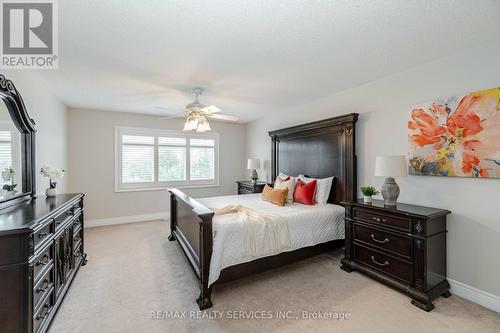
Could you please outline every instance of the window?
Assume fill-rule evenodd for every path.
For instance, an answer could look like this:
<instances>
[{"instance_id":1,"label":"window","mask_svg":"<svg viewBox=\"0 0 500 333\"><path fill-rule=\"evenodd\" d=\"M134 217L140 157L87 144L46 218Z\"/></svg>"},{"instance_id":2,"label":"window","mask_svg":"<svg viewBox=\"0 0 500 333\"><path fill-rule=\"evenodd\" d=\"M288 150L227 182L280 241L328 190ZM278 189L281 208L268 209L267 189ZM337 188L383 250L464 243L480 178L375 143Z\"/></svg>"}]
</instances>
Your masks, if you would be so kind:
<instances>
[{"instance_id":1,"label":"window","mask_svg":"<svg viewBox=\"0 0 500 333\"><path fill-rule=\"evenodd\" d=\"M0 190L1 190L3 185L7 184L10 185L12 181L4 181L1 174L6 168L12 167L15 173L15 183L20 183L22 175L21 169L20 150L20 135L18 130L17 130L12 122L0 120ZM19 188L20 184L16 190L21 190Z\"/></svg>"},{"instance_id":2,"label":"window","mask_svg":"<svg viewBox=\"0 0 500 333\"><path fill-rule=\"evenodd\" d=\"M162 189L168 187L198 187L218 185L218 134L213 132L200 134L177 131L170 131L154 129L145 129L122 127L115 127L115 149L116 153L115 162L115 191L127 191L151 189Z\"/></svg>"}]
</instances>

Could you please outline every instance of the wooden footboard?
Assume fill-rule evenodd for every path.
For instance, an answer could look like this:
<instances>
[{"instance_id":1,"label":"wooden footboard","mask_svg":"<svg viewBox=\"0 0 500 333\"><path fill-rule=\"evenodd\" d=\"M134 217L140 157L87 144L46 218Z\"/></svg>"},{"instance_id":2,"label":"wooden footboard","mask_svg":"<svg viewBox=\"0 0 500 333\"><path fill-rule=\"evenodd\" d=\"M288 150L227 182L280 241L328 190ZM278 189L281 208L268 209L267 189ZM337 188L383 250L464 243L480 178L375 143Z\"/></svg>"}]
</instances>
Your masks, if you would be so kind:
<instances>
[{"instance_id":1,"label":"wooden footboard","mask_svg":"<svg viewBox=\"0 0 500 333\"><path fill-rule=\"evenodd\" d=\"M201 310L211 307L211 287L208 286L208 282L213 240L212 229L212 218L214 214L211 210L206 207L177 189L169 189L170 197L170 225L171 233L168 240L172 241L177 240L199 280L200 290L200 295L196 301Z\"/></svg>"}]
</instances>

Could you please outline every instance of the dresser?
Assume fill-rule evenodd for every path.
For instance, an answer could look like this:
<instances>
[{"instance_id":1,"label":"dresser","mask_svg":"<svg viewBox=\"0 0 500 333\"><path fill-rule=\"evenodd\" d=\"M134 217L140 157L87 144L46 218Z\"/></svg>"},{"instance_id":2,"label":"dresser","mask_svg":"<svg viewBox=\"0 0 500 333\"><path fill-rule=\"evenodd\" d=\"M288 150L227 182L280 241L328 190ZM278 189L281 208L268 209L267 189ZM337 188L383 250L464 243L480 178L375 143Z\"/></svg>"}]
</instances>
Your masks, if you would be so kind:
<instances>
[{"instance_id":1,"label":"dresser","mask_svg":"<svg viewBox=\"0 0 500 333\"><path fill-rule=\"evenodd\" d=\"M84 194L62 194L51 198L40 196L16 205L0 210L0 294L2 298L0 305L0 332L46 332L80 267L86 264L86 255L84 251L84 207L83 202Z\"/></svg>"},{"instance_id":2,"label":"dresser","mask_svg":"<svg viewBox=\"0 0 500 333\"><path fill-rule=\"evenodd\" d=\"M258 181L258 182L254 184L251 180L244 180L242 181L236 181L237 185L238 195L242 194L261 193L267 183Z\"/></svg>"},{"instance_id":3,"label":"dresser","mask_svg":"<svg viewBox=\"0 0 500 333\"><path fill-rule=\"evenodd\" d=\"M364 273L381 282L406 293L411 299L412 304L426 311L431 311L434 307L432 301L440 296L449 297L450 286L446 278L446 219L450 211L441 209L398 203L396 207L385 207L383 201L374 200L372 204L366 204L361 199L357 202L342 202L346 209L345 218L345 256L342 260L342 269L348 272L355 270Z\"/></svg>"}]
</instances>

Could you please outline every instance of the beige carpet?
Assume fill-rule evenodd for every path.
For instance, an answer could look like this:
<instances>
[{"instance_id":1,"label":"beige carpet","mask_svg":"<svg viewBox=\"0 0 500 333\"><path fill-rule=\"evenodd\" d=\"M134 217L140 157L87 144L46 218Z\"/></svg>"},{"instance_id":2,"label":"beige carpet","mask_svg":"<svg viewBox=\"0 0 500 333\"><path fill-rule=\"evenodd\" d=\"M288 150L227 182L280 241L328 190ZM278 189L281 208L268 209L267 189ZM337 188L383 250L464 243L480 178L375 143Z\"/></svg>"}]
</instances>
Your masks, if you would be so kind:
<instances>
[{"instance_id":1,"label":"beige carpet","mask_svg":"<svg viewBox=\"0 0 500 333\"><path fill-rule=\"evenodd\" d=\"M86 229L86 250L89 256L88 264L81 268L51 327L51 332L257 332L474 332L500 332L500 315L482 307L455 296L436 299L434 311L427 313L411 305L409 298L356 272L349 274L339 269L338 258L326 254L276 270L240 280L215 288L212 298L214 306L209 313L213 318L220 315L219 311L224 311L222 318L188 319L192 315L200 315L194 300L198 295L197 281L175 242L167 242L168 224L162 221L156 221L90 229ZM350 319L302 319L302 311L327 313L330 317L340 313L349 313ZM246 310L248 315L271 317L281 310L292 319L234 319L246 315L236 310ZM151 311L162 311L164 319L151 319ZM182 316L183 311L188 318L166 318L167 314Z\"/></svg>"}]
</instances>

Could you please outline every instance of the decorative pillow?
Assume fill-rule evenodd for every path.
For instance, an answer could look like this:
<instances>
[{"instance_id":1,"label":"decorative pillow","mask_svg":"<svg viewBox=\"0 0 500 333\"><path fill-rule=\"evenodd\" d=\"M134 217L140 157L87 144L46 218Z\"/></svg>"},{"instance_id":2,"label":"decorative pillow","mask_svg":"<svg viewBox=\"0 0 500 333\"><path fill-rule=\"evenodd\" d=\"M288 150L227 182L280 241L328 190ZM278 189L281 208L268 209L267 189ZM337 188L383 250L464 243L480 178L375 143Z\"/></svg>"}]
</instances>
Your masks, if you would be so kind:
<instances>
[{"instance_id":1,"label":"decorative pillow","mask_svg":"<svg viewBox=\"0 0 500 333\"><path fill-rule=\"evenodd\" d=\"M278 189L274 189L266 184L264 188L261 196L264 201L267 201L276 205L281 206L285 206L287 200L288 188Z\"/></svg>"},{"instance_id":2,"label":"decorative pillow","mask_svg":"<svg viewBox=\"0 0 500 333\"><path fill-rule=\"evenodd\" d=\"M278 176L275 181L274 184L274 188L277 189L281 189L286 188L288 189L287 202L292 204L293 200L293 196L295 188L295 180L288 177L284 180L280 177Z\"/></svg>"},{"instance_id":3,"label":"decorative pillow","mask_svg":"<svg viewBox=\"0 0 500 333\"><path fill-rule=\"evenodd\" d=\"M319 204L326 204L328 200L334 177L330 177L321 179L310 178L303 175L299 175L299 179L306 183L308 183L316 179L317 183L317 184L315 196L315 202Z\"/></svg>"},{"instance_id":4,"label":"decorative pillow","mask_svg":"<svg viewBox=\"0 0 500 333\"><path fill-rule=\"evenodd\" d=\"M290 176L285 174L281 172L280 171L279 176L282 180L289 180L287 179L292 177Z\"/></svg>"},{"instance_id":5,"label":"decorative pillow","mask_svg":"<svg viewBox=\"0 0 500 333\"><path fill-rule=\"evenodd\" d=\"M308 183L303 182L301 179L298 179L297 182L295 189L294 196L294 201L300 203L307 205L314 205L314 195L316 188L316 180L313 180Z\"/></svg>"},{"instance_id":6,"label":"decorative pillow","mask_svg":"<svg viewBox=\"0 0 500 333\"><path fill-rule=\"evenodd\" d=\"M297 177L290 176L285 174L281 172L280 172L278 176L283 180L285 180L285 181L289 179L291 179L294 181L294 185L296 183L297 179Z\"/></svg>"}]
</instances>

